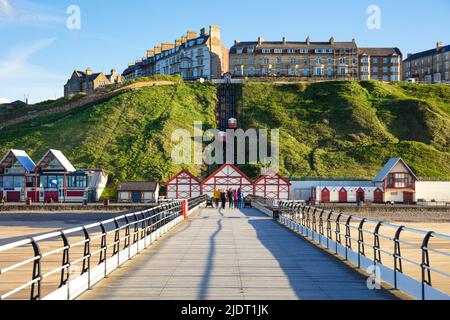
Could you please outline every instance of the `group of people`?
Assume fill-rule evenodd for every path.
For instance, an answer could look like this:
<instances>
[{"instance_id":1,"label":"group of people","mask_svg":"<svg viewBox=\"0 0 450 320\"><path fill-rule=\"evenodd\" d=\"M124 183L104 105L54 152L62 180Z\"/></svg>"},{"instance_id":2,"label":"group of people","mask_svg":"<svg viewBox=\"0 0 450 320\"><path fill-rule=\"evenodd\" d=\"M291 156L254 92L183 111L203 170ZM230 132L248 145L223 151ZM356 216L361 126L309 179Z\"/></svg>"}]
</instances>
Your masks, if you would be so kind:
<instances>
[{"instance_id":1,"label":"group of people","mask_svg":"<svg viewBox=\"0 0 450 320\"><path fill-rule=\"evenodd\" d=\"M235 208L236 209L242 209L244 204L244 194L241 189L235 190L230 189L226 190L221 190L215 189L214 192L214 203L216 207L217 208L222 207L220 208L225 209L228 202L228 207L231 209Z\"/></svg>"}]
</instances>

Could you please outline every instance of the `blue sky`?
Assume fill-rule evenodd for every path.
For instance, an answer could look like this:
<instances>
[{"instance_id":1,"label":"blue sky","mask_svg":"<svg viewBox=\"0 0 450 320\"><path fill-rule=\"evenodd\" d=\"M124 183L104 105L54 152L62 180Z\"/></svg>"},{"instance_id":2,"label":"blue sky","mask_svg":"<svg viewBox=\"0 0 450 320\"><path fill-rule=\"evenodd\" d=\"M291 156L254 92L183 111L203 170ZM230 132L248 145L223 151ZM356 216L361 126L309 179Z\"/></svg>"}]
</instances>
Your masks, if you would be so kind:
<instances>
[{"instance_id":1,"label":"blue sky","mask_svg":"<svg viewBox=\"0 0 450 320\"><path fill-rule=\"evenodd\" d=\"M370 0L315 1L287 0L231 0L223 1L211 0L185 1L181 0L161 1L130 0L126 1L113 0L0 0L0 101L23 99L26 94L32 102L59 97L63 94L63 86L73 70L90 67L96 70L109 71L112 67L122 72L128 63L145 55L146 50L162 42L173 41L188 30L198 31L202 27L214 24L221 26L223 42L230 47L235 40L254 40L260 35L269 40L277 40L285 36L290 40L303 40L309 35L312 40L323 41L333 36L338 41L356 39L359 46L398 46L404 54L430 49L439 41L450 44L450 29L448 19L450 12L450 0ZM66 27L67 9L71 5L78 5L81 11L81 30L70 30ZM369 5L377 5L381 10L381 30L369 30L366 23L369 16L366 11Z\"/></svg>"}]
</instances>

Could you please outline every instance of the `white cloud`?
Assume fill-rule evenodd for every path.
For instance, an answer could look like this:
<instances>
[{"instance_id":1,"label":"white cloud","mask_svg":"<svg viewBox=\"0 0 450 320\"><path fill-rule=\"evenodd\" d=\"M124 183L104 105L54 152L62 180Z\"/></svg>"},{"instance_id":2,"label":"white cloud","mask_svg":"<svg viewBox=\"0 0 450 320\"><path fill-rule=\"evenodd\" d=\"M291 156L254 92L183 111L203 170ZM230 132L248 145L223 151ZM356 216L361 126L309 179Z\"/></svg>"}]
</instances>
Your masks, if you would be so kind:
<instances>
[{"instance_id":1,"label":"white cloud","mask_svg":"<svg viewBox=\"0 0 450 320\"><path fill-rule=\"evenodd\" d=\"M67 18L60 12L55 12L55 10L49 7L23 0L16 0L13 6L9 0L0 0L0 25L14 25L49 28L50 27L63 26Z\"/></svg>"},{"instance_id":2,"label":"white cloud","mask_svg":"<svg viewBox=\"0 0 450 320\"><path fill-rule=\"evenodd\" d=\"M11 4L10 5L9 0L0 0L0 15L3 15L7 17L12 17L15 15L15 11Z\"/></svg>"},{"instance_id":3,"label":"white cloud","mask_svg":"<svg viewBox=\"0 0 450 320\"><path fill-rule=\"evenodd\" d=\"M36 53L45 49L55 42L56 38L49 38L45 39L40 39L28 45L24 44L19 45L13 48L7 53L5 57L0 57L0 79L2 82L2 86L0 86L0 96L7 96L12 99L19 99L25 94L30 96L30 101L38 101L42 99L54 98L55 94L59 97L59 93L55 93L55 88L62 88L62 83L66 78L66 76L54 73L41 66L30 63L31 57Z\"/></svg>"}]
</instances>

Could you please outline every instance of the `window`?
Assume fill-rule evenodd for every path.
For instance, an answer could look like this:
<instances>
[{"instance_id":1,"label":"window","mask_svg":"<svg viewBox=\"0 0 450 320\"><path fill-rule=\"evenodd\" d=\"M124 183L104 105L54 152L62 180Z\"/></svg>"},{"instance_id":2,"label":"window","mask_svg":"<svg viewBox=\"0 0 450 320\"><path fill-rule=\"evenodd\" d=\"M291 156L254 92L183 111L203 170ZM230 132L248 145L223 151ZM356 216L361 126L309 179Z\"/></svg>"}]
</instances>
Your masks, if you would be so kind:
<instances>
[{"instance_id":1,"label":"window","mask_svg":"<svg viewBox=\"0 0 450 320\"><path fill-rule=\"evenodd\" d=\"M282 58L281 57L277 57L276 62L277 64L281 64L282 62Z\"/></svg>"},{"instance_id":2,"label":"window","mask_svg":"<svg viewBox=\"0 0 450 320\"><path fill-rule=\"evenodd\" d=\"M68 176L67 179L67 186L71 188L83 188L87 187L87 176Z\"/></svg>"},{"instance_id":3,"label":"window","mask_svg":"<svg viewBox=\"0 0 450 320\"><path fill-rule=\"evenodd\" d=\"M238 54L242 54L243 53L243 49L242 48L238 48L240 49L237 49L236 53Z\"/></svg>"},{"instance_id":4,"label":"window","mask_svg":"<svg viewBox=\"0 0 450 320\"><path fill-rule=\"evenodd\" d=\"M267 67L263 67L262 70L262 74L264 75L268 75L269 73L269 69Z\"/></svg>"},{"instance_id":5,"label":"window","mask_svg":"<svg viewBox=\"0 0 450 320\"><path fill-rule=\"evenodd\" d=\"M271 52L271 50L269 49L262 49L262 53L265 54L270 54Z\"/></svg>"},{"instance_id":6,"label":"window","mask_svg":"<svg viewBox=\"0 0 450 320\"><path fill-rule=\"evenodd\" d=\"M391 72L398 72L398 67L391 67Z\"/></svg>"},{"instance_id":7,"label":"window","mask_svg":"<svg viewBox=\"0 0 450 320\"><path fill-rule=\"evenodd\" d=\"M291 54L295 53L295 49L288 49L287 52Z\"/></svg>"},{"instance_id":8,"label":"window","mask_svg":"<svg viewBox=\"0 0 450 320\"><path fill-rule=\"evenodd\" d=\"M391 61L391 63L398 63L398 58L392 58Z\"/></svg>"},{"instance_id":9,"label":"window","mask_svg":"<svg viewBox=\"0 0 450 320\"><path fill-rule=\"evenodd\" d=\"M384 73L387 73L388 71L388 67L384 66L382 70L383 70Z\"/></svg>"},{"instance_id":10,"label":"window","mask_svg":"<svg viewBox=\"0 0 450 320\"><path fill-rule=\"evenodd\" d=\"M297 60L295 59L290 59L290 64L296 64L297 62Z\"/></svg>"},{"instance_id":11,"label":"window","mask_svg":"<svg viewBox=\"0 0 450 320\"><path fill-rule=\"evenodd\" d=\"M270 63L270 59L268 58L263 58L262 61L263 64L269 64Z\"/></svg>"},{"instance_id":12,"label":"window","mask_svg":"<svg viewBox=\"0 0 450 320\"><path fill-rule=\"evenodd\" d=\"M331 58L328 58L328 64L333 64L334 62L333 58L329 57Z\"/></svg>"},{"instance_id":13,"label":"window","mask_svg":"<svg viewBox=\"0 0 450 320\"><path fill-rule=\"evenodd\" d=\"M276 54L280 54L284 51L281 49L274 49L274 53Z\"/></svg>"},{"instance_id":14,"label":"window","mask_svg":"<svg viewBox=\"0 0 450 320\"><path fill-rule=\"evenodd\" d=\"M304 59L304 61L303 61L305 65L308 65L309 61L308 63L308 59Z\"/></svg>"},{"instance_id":15,"label":"window","mask_svg":"<svg viewBox=\"0 0 450 320\"><path fill-rule=\"evenodd\" d=\"M386 82L389 81L389 77L386 75L384 75L382 79L384 79L382 80Z\"/></svg>"},{"instance_id":16,"label":"window","mask_svg":"<svg viewBox=\"0 0 450 320\"><path fill-rule=\"evenodd\" d=\"M302 71L303 76L308 76L309 74L309 69L308 68L304 68Z\"/></svg>"},{"instance_id":17,"label":"window","mask_svg":"<svg viewBox=\"0 0 450 320\"><path fill-rule=\"evenodd\" d=\"M317 76L321 76L322 74L322 68L318 67L316 68L315 69L315 75Z\"/></svg>"},{"instance_id":18,"label":"window","mask_svg":"<svg viewBox=\"0 0 450 320\"><path fill-rule=\"evenodd\" d=\"M368 66L365 66L361 67L361 72L368 72L369 70Z\"/></svg>"},{"instance_id":19,"label":"window","mask_svg":"<svg viewBox=\"0 0 450 320\"><path fill-rule=\"evenodd\" d=\"M322 63L322 59L321 58L317 58L316 60L316 64L321 64Z\"/></svg>"},{"instance_id":20,"label":"window","mask_svg":"<svg viewBox=\"0 0 450 320\"><path fill-rule=\"evenodd\" d=\"M391 77L391 81L395 82L393 81L399 81L399 76L397 75L392 75Z\"/></svg>"},{"instance_id":21,"label":"window","mask_svg":"<svg viewBox=\"0 0 450 320\"><path fill-rule=\"evenodd\" d=\"M338 74L341 75L345 75L347 72L347 68L345 67L339 67L338 70Z\"/></svg>"},{"instance_id":22,"label":"window","mask_svg":"<svg viewBox=\"0 0 450 320\"><path fill-rule=\"evenodd\" d=\"M327 74L329 77L333 76L334 73L333 68L328 68L327 70Z\"/></svg>"},{"instance_id":23,"label":"window","mask_svg":"<svg viewBox=\"0 0 450 320\"><path fill-rule=\"evenodd\" d=\"M301 49L300 52L301 54L305 54L309 52L308 51L307 49Z\"/></svg>"},{"instance_id":24,"label":"window","mask_svg":"<svg viewBox=\"0 0 450 320\"><path fill-rule=\"evenodd\" d=\"M378 67L373 67L373 72L376 72L374 73L378 72Z\"/></svg>"},{"instance_id":25,"label":"window","mask_svg":"<svg viewBox=\"0 0 450 320\"><path fill-rule=\"evenodd\" d=\"M389 188L410 188L414 187L414 183L413 179L411 175L406 173L392 173L388 175L387 184Z\"/></svg>"},{"instance_id":26,"label":"window","mask_svg":"<svg viewBox=\"0 0 450 320\"><path fill-rule=\"evenodd\" d=\"M289 75L294 76L295 76L297 72L296 73L296 68L289 68Z\"/></svg>"},{"instance_id":27,"label":"window","mask_svg":"<svg viewBox=\"0 0 450 320\"><path fill-rule=\"evenodd\" d=\"M250 67L248 73L250 76L254 76L255 74L255 68L254 67Z\"/></svg>"},{"instance_id":28,"label":"window","mask_svg":"<svg viewBox=\"0 0 450 320\"><path fill-rule=\"evenodd\" d=\"M254 49L252 48L247 48L247 53L249 54L253 54L254 53Z\"/></svg>"},{"instance_id":29,"label":"window","mask_svg":"<svg viewBox=\"0 0 450 320\"><path fill-rule=\"evenodd\" d=\"M361 63L368 63L368 59L369 58L365 57L361 59Z\"/></svg>"},{"instance_id":30,"label":"window","mask_svg":"<svg viewBox=\"0 0 450 320\"><path fill-rule=\"evenodd\" d=\"M388 63L388 58L383 58L383 62L384 64Z\"/></svg>"},{"instance_id":31,"label":"window","mask_svg":"<svg viewBox=\"0 0 450 320\"><path fill-rule=\"evenodd\" d=\"M248 64L254 64L255 63L255 59L253 58L249 58L248 60Z\"/></svg>"},{"instance_id":32,"label":"window","mask_svg":"<svg viewBox=\"0 0 450 320\"><path fill-rule=\"evenodd\" d=\"M378 63L378 58L372 58L372 63L375 63L373 64Z\"/></svg>"},{"instance_id":33,"label":"window","mask_svg":"<svg viewBox=\"0 0 450 320\"><path fill-rule=\"evenodd\" d=\"M373 75L372 78L374 80L378 80L378 76L377 75Z\"/></svg>"}]
</instances>

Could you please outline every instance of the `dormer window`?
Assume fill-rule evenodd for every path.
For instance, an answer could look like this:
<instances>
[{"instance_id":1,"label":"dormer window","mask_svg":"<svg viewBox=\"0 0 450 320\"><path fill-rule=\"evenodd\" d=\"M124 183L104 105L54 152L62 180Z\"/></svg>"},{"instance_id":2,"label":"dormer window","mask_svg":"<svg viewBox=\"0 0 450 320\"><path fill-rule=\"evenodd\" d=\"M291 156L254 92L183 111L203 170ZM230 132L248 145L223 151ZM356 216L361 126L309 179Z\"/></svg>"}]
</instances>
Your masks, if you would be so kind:
<instances>
[{"instance_id":1,"label":"dormer window","mask_svg":"<svg viewBox=\"0 0 450 320\"><path fill-rule=\"evenodd\" d=\"M265 54L270 54L271 52L271 50L269 49L262 49L262 53Z\"/></svg>"},{"instance_id":2,"label":"dormer window","mask_svg":"<svg viewBox=\"0 0 450 320\"><path fill-rule=\"evenodd\" d=\"M274 53L276 54L280 54L284 51L281 49L274 49Z\"/></svg>"}]
</instances>

